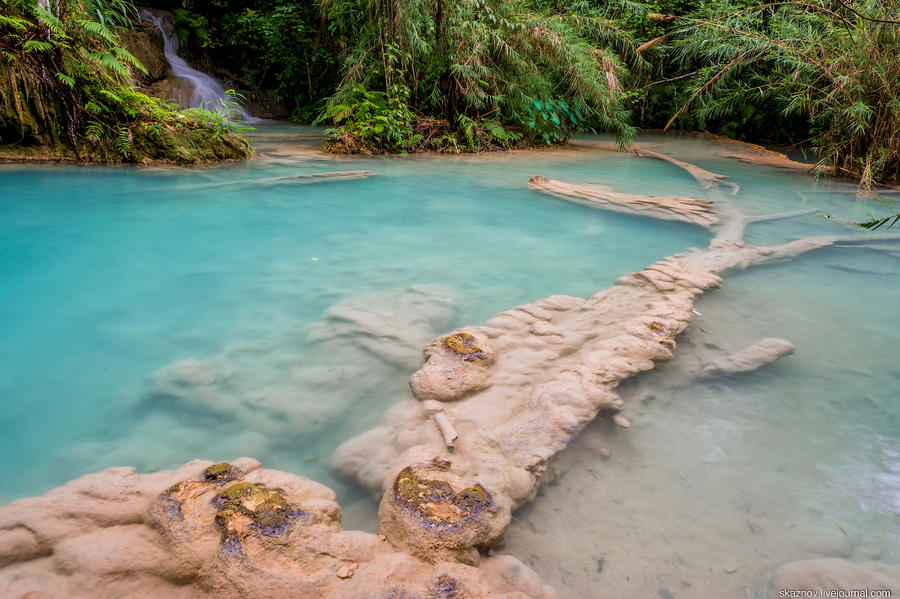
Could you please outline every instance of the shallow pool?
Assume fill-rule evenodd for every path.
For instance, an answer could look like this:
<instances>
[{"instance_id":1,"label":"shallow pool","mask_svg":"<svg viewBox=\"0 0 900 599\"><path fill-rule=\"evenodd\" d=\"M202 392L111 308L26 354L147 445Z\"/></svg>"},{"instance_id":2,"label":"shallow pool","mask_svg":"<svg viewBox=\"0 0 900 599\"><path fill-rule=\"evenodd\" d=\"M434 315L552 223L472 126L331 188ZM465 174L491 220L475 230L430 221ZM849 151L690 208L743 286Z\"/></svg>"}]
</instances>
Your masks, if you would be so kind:
<instances>
[{"instance_id":1,"label":"shallow pool","mask_svg":"<svg viewBox=\"0 0 900 599\"><path fill-rule=\"evenodd\" d=\"M249 454L271 467L307 475L336 488L350 526L374 526L370 499L330 476L327 457L338 444L375 424L386 407L408 396L407 383L425 340L458 325L481 323L497 311L555 293L586 296L662 257L709 242L709 233L693 226L601 211L528 191L526 181L535 175L641 193L703 195L693 178L671 164L607 150L590 139L563 150L461 157L333 158L316 153L317 132L297 127L262 124L256 133L259 156L250 162L196 169L0 165L0 452L0 503L38 494L80 475L118 464L149 471L174 467L194 458L223 460ZM678 358L664 368L625 386L634 428L611 431L604 421L590 427L556 463L560 477L514 518L508 550L528 562L566 597L601 591L639 594L667 589L675 598L709 596L721 583L743 590L770 565L842 541L859 559L900 560L900 312L900 254L880 249L829 248L794 260L727 276L723 287L702 298ZM729 176L742 187L734 201L751 214L811 208L843 218L863 219L878 208L855 199L852 186L719 156L722 146L701 139L651 138L666 152ZM691 356L714 351L736 351L763 336L785 337L796 345L796 354L755 373L710 381L693 377ZM747 237L752 243L777 243L805 234L849 234L855 231L815 215L753 226ZM295 174L356 169L376 172L372 178L307 184L267 183L261 180Z\"/></svg>"}]
</instances>

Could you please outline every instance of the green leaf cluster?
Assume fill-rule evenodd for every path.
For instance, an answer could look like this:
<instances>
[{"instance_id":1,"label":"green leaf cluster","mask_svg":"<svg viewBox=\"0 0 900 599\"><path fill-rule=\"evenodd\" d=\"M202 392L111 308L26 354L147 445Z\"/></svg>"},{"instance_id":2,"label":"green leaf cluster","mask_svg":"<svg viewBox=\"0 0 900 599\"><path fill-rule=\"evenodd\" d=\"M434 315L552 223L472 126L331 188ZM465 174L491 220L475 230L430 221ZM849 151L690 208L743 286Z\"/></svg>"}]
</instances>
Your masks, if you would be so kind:
<instances>
[{"instance_id":1,"label":"green leaf cluster","mask_svg":"<svg viewBox=\"0 0 900 599\"><path fill-rule=\"evenodd\" d=\"M224 119L224 114L203 110L187 112L136 91L131 85L134 73L147 71L122 43L122 34L136 16L134 6L126 0L61 0L50 4L51 11L29 1L0 0L4 15L0 22L0 53L6 60L0 63L0 131L4 144L41 142L48 145L61 143L70 147L78 157L101 153L104 159L135 160L135 145L145 146L143 136L150 130L158 141L167 131L171 136L185 130L206 130L216 141L230 135L229 141L246 154L250 150L246 140L235 137L236 125Z\"/></svg>"}]
</instances>

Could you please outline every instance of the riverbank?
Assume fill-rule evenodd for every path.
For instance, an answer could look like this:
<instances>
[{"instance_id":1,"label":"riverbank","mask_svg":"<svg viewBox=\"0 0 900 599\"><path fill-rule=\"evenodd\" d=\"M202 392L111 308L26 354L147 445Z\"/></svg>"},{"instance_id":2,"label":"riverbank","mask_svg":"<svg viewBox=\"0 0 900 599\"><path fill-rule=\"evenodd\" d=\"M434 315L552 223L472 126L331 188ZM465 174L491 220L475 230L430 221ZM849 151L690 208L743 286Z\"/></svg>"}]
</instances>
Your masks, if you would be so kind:
<instances>
[{"instance_id":1,"label":"riverbank","mask_svg":"<svg viewBox=\"0 0 900 599\"><path fill-rule=\"evenodd\" d=\"M250 141L242 135L234 133L224 133L208 127L199 126L155 135L153 141L132 137L132 145L127 157L110 148L101 149L82 147L79 153L65 145L47 146L0 146L0 162L49 163L99 165L178 166L204 166L248 159L254 155Z\"/></svg>"}]
</instances>

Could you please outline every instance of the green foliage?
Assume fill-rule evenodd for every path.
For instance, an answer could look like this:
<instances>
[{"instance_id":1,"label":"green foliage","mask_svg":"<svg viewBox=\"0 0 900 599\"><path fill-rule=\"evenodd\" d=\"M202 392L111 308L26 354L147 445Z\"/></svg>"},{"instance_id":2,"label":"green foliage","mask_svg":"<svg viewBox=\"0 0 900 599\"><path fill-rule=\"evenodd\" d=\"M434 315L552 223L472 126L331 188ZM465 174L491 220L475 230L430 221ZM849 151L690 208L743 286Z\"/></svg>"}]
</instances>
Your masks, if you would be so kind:
<instances>
[{"instance_id":1,"label":"green foliage","mask_svg":"<svg viewBox=\"0 0 900 599\"><path fill-rule=\"evenodd\" d=\"M873 231L883 227L890 228L900 222L900 214L895 209L895 205L893 200L886 201L876 196L875 200L883 206L888 209L889 214L886 216L871 216L869 220L857 223L859 227Z\"/></svg>"},{"instance_id":2,"label":"green foliage","mask_svg":"<svg viewBox=\"0 0 900 599\"><path fill-rule=\"evenodd\" d=\"M529 140L533 143L539 138L547 145L563 143L568 139L571 131L584 128L585 120L576 108L572 108L564 101L551 98L544 99L531 99L531 106L529 107L527 121L524 123L529 134Z\"/></svg>"},{"instance_id":3,"label":"green foliage","mask_svg":"<svg viewBox=\"0 0 900 599\"><path fill-rule=\"evenodd\" d=\"M138 92L129 86L134 72L145 72L144 67L121 43L119 33L134 15L134 7L126 0L62 0L52 4L52 12L30 2L0 0L5 13L0 23L0 50L7 59L4 75L9 75L9 84L0 83L0 106L6 123L18 121L23 140L26 130L33 136L43 128L43 144L67 143L77 156L99 152L106 158L109 151L121 160L137 160L136 145L142 145L141 156L153 154L153 148L144 143L145 124L153 123L156 134L165 131L174 136L181 131L204 131L219 142L225 138L238 154L250 154L247 141L235 136L235 125L221 121L224 116L206 111L180 112L174 107ZM34 113L29 104L6 101L21 89L36 97L41 106ZM59 117L60 122L37 122L48 117ZM64 132L63 138L57 138L57 128ZM178 159L190 158L182 153Z\"/></svg>"},{"instance_id":4,"label":"green foliage","mask_svg":"<svg viewBox=\"0 0 900 599\"><path fill-rule=\"evenodd\" d=\"M175 22L184 50L189 54L203 52L221 66L234 69L246 93L258 99L269 97L264 92L276 95L296 121L309 122L315 118L320 101L333 89L335 76L333 43L321 25L321 18L315 2L297 2L293 0L191 0L189 10L177 9Z\"/></svg>"},{"instance_id":5,"label":"green foliage","mask_svg":"<svg viewBox=\"0 0 900 599\"><path fill-rule=\"evenodd\" d=\"M825 170L858 178L863 186L900 180L900 10L897 0L784 0L762 3L757 0L614 0L602 3L591 0L323 0L190 0L175 10L175 23L186 53L203 53L219 65L236 69L239 88L256 99L275 96L297 120L329 123L327 143L333 150L352 152L477 151L564 143L575 131L610 131L624 144L639 126L708 130L737 138L812 145ZM75 146L82 135L121 155L134 155L136 130L160 139L184 122L211 129L218 140L236 131L226 113L200 109L176 115L172 108L139 99L127 88L133 72L142 68L120 43L120 33L135 13L128 0L61 0L48 12L31 0L0 0L0 65L20 65L61 98L66 130ZM130 152L120 138L122 125L133 133ZM90 129L89 123L103 123L108 129Z\"/></svg>"},{"instance_id":6,"label":"green foliage","mask_svg":"<svg viewBox=\"0 0 900 599\"><path fill-rule=\"evenodd\" d=\"M458 129L449 132L466 147L475 146L474 124L492 118L505 127L524 127L528 142L562 143L572 131L591 125L616 134L623 143L634 133L624 106L623 63L610 50L593 46L586 37L589 31L599 38L602 31L613 31L593 20L590 27L570 17L546 12L522 0L473 0L465 2L402 0L390 4L370 3L366 0L322 0L321 4L332 35L348 42L341 56L343 79L325 109L326 116L334 106L343 105L359 86L384 90L390 97L392 86L402 85L409 89L410 105L427 120L442 117ZM501 146L512 142L507 136L500 135Z\"/></svg>"},{"instance_id":7,"label":"green foliage","mask_svg":"<svg viewBox=\"0 0 900 599\"><path fill-rule=\"evenodd\" d=\"M877 0L835 6L822 0L794 1L740 7L723 0L703 15L678 19L677 58L684 65L698 66L690 80L680 107L671 120L689 111L698 121L719 121L730 115L774 114L779 122L798 120L808 123L812 144L821 157L820 165L836 173L856 176L864 187L870 187L875 180L900 182L900 59L900 7L891 0Z\"/></svg>"},{"instance_id":8,"label":"green foliage","mask_svg":"<svg viewBox=\"0 0 900 599\"><path fill-rule=\"evenodd\" d=\"M242 120L243 114L242 103L246 100L243 95L233 90L226 90L224 97L220 99L213 105L207 106L202 103L199 107L184 109L179 112L180 117L188 117L211 128L214 135L218 137L223 133L228 132L235 133L251 129Z\"/></svg>"},{"instance_id":9,"label":"green foliage","mask_svg":"<svg viewBox=\"0 0 900 599\"><path fill-rule=\"evenodd\" d=\"M184 8L177 8L174 12L174 22L181 45L195 44L201 47L210 47L214 45L208 31L209 25L207 18Z\"/></svg>"},{"instance_id":10,"label":"green foliage","mask_svg":"<svg viewBox=\"0 0 900 599\"><path fill-rule=\"evenodd\" d=\"M403 93L391 97L385 92L370 91L359 85L348 94L344 103L331 105L322 115L321 120L331 122L342 127L326 131L326 143L338 146L344 144L347 152L358 151L383 152L391 150L405 151L412 148L416 140L413 134L412 123L413 115L403 100Z\"/></svg>"}]
</instances>

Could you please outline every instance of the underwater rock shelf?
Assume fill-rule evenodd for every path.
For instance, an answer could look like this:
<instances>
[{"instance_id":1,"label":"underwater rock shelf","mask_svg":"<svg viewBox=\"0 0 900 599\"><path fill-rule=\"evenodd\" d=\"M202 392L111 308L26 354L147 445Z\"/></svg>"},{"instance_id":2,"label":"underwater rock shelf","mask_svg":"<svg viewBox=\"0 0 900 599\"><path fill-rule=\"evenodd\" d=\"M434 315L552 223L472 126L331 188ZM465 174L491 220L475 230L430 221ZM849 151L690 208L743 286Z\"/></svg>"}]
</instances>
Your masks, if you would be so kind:
<instances>
[{"instance_id":1,"label":"underwater rock shelf","mask_svg":"<svg viewBox=\"0 0 900 599\"><path fill-rule=\"evenodd\" d=\"M626 277L586 299L559 294L501 312L481 325L455 330L430 341L425 348L426 362L409 379L414 400L398 403L385 413L384 423L344 443L332 456L331 466L340 476L357 481L381 498L378 535L343 530L332 490L294 474L265 469L248 457L227 464L194 461L175 471L140 475L132 468L115 468L79 479L43 496L18 501L0 510L0 595L7 597L253 597L459 599L463 598L552 599L557 594L513 557L492 554L502 543L513 510L534 499L550 459L600 413L628 428L616 388L622 381L673 357L677 337L691 322L695 299L721 282L724 273L830 246L899 241L900 235L807 237L774 247L749 245L742 238L749 223L801 216L809 211L746 217L720 193L725 177L648 150L642 153L678 164L709 189L710 200L623 194L607 188L588 188L536 177L529 181L535 190L601 207L699 224L716 233L708 247L670 256ZM767 339L709 366L709 372L740 372L772 361L792 350L785 340ZM355 328L371 318L355 310L354 317L337 319ZM397 364L408 364L412 348L397 349Z\"/></svg>"},{"instance_id":2,"label":"underwater rock shelf","mask_svg":"<svg viewBox=\"0 0 900 599\"><path fill-rule=\"evenodd\" d=\"M713 209L711 201L687 196L658 196L618 193L608 186L598 185L576 185L537 176L528 181L531 189L572 201L609 210L640 214L644 213L661 219L687 222L709 228L719 222L719 218Z\"/></svg>"},{"instance_id":3,"label":"underwater rock shelf","mask_svg":"<svg viewBox=\"0 0 900 599\"><path fill-rule=\"evenodd\" d=\"M178 191L192 191L200 189L237 186L265 187L299 185L320 183L336 181L343 181L363 179L377 175L373 172L364 170L351 170L347 171L335 171L308 173L257 179L247 179L231 181L207 183L181 187Z\"/></svg>"}]
</instances>

